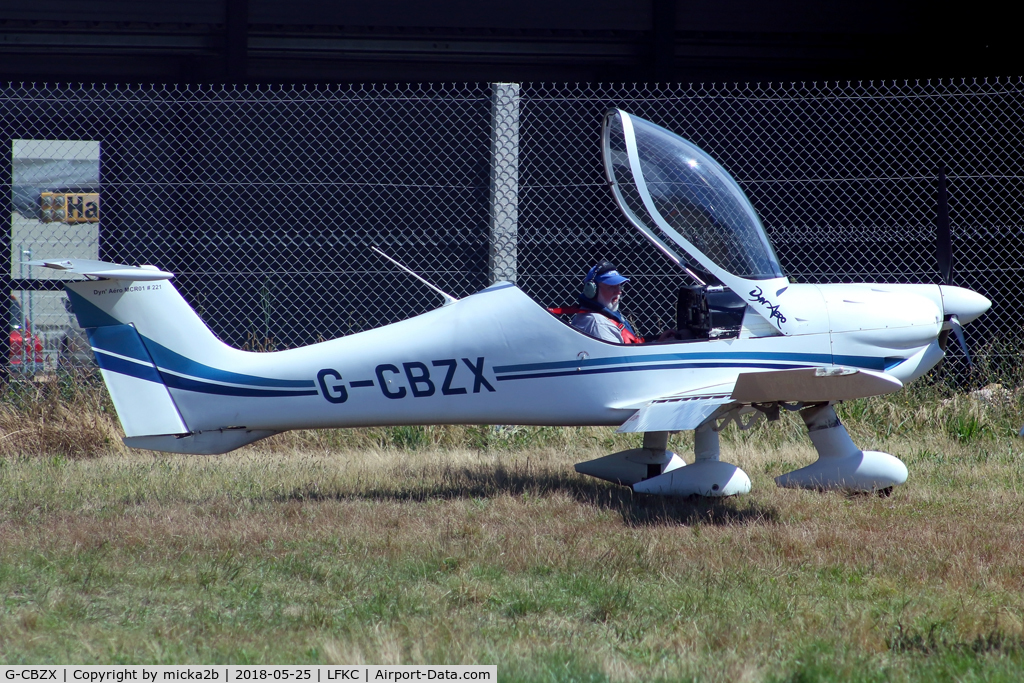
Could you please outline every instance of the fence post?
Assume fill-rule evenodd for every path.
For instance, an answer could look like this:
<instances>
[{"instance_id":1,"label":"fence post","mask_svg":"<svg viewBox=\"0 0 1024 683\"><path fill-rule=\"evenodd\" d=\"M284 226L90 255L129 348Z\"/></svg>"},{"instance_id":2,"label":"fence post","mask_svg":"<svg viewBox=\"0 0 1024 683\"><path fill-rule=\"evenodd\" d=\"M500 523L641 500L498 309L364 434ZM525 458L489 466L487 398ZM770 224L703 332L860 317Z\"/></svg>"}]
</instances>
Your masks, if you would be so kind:
<instances>
[{"instance_id":1,"label":"fence post","mask_svg":"<svg viewBox=\"0 0 1024 683\"><path fill-rule=\"evenodd\" d=\"M5 136L6 146L0 146L0 215L6 223L5 227L0 228L0 319L3 332L0 336L0 390L10 377L10 305L13 257L11 247L12 238L13 188L13 139Z\"/></svg>"},{"instance_id":2,"label":"fence post","mask_svg":"<svg viewBox=\"0 0 1024 683\"><path fill-rule=\"evenodd\" d=\"M515 282L517 275L517 248L519 169L519 110L520 84L516 83L490 83L492 96L490 200L490 235L488 255L489 282L506 281Z\"/></svg>"}]
</instances>

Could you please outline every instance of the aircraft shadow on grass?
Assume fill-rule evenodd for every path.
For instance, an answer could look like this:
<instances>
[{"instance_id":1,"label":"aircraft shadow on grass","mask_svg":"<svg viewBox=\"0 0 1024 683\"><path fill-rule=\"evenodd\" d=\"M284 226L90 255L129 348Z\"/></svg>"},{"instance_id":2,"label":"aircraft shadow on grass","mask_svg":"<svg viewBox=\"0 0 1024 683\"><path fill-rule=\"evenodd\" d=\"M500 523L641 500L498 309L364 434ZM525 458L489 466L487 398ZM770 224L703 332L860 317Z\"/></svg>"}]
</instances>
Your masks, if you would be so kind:
<instances>
[{"instance_id":1,"label":"aircraft shadow on grass","mask_svg":"<svg viewBox=\"0 0 1024 683\"><path fill-rule=\"evenodd\" d=\"M742 505L733 500L695 496L685 497L666 497L637 494L628 488L614 486L568 473L515 471L502 467L479 466L446 469L442 482L400 490L379 488L349 492L340 490L324 491L313 485L274 497L275 502L336 500L368 500L384 502L471 499L492 499L501 495L543 497L563 493L579 503L619 514L626 526L639 527L712 525L719 526L764 524L777 522L778 514L774 508L744 501Z\"/></svg>"}]
</instances>

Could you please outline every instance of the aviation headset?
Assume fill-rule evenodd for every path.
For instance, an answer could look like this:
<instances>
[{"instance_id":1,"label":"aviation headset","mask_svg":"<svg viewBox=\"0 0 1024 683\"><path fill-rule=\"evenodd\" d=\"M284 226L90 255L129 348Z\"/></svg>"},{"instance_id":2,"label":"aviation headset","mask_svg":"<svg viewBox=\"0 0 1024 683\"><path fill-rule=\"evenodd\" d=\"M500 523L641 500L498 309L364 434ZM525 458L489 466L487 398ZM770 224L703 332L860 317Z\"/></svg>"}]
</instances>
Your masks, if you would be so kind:
<instances>
[{"instance_id":1,"label":"aviation headset","mask_svg":"<svg viewBox=\"0 0 1024 683\"><path fill-rule=\"evenodd\" d=\"M584 281L584 285L582 295L584 298L593 300L597 298L598 288L597 278L605 273L616 270L615 266L606 260L602 260L595 266L591 270ZM593 273L592 277L590 273Z\"/></svg>"}]
</instances>

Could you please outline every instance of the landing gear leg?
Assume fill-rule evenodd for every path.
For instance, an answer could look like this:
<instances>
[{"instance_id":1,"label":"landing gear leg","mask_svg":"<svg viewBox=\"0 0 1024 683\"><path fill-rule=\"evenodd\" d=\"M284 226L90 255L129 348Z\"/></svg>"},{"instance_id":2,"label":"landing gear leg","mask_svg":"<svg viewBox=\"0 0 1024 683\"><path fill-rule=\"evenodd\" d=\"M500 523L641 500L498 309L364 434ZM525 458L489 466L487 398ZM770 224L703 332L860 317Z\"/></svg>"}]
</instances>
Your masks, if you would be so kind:
<instances>
[{"instance_id":1,"label":"landing gear leg","mask_svg":"<svg viewBox=\"0 0 1024 683\"><path fill-rule=\"evenodd\" d=\"M908 474L906 466L898 458L883 452L859 450L853 443L846 429L842 425L831 405L807 407L799 412L808 429L809 436L818 454L818 460L811 465L777 477L775 481L781 487L827 490L837 489L855 492L884 492L906 481Z\"/></svg>"}]
</instances>

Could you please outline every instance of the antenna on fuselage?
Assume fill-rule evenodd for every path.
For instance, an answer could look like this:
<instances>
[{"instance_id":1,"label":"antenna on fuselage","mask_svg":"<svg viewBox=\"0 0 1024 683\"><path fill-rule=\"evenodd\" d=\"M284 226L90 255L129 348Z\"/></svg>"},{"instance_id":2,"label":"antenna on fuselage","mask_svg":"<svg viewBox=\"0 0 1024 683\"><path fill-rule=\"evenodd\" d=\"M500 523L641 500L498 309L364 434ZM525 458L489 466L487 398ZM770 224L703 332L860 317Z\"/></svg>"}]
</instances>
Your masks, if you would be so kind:
<instances>
[{"instance_id":1,"label":"antenna on fuselage","mask_svg":"<svg viewBox=\"0 0 1024 683\"><path fill-rule=\"evenodd\" d=\"M443 307L449 305L458 301L458 299L445 292L390 256L374 246L369 247L378 254L400 268L413 277L443 297L444 301Z\"/></svg>"}]
</instances>

